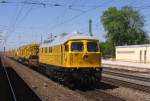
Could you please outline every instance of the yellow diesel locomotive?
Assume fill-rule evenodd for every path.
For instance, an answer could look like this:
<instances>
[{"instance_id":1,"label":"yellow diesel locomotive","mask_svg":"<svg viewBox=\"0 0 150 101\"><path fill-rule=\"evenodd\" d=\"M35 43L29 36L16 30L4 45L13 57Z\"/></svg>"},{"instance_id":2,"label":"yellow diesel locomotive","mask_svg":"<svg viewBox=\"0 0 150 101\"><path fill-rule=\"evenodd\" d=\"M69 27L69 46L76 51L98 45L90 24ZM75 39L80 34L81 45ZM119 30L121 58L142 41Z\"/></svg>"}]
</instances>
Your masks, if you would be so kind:
<instances>
[{"instance_id":1,"label":"yellow diesel locomotive","mask_svg":"<svg viewBox=\"0 0 150 101\"><path fill-rule=\"evenodd\" d=\"M99 45L99 41L95 38L88 35L81 34L77 33L74 33L70 34L63 34L59 36L50 39L39 45L40 44L30 44L22 46L17 49L10 50L9 53L9 57L14 57L14 59L33 66L33 65L37 67L37 69L41 70L51 78L55 80L59 81L63 83L69 83L69 85L73 84L78 85L87 85L91 87L100 82L101 78L102 67L101 60L101 54Z\"/></svg>"},{"instance_id":2,"label":"yellow diesel locomotive","mask_svg":"<svg viewBox=\"0 0 150 101\"><path fill-rule=\"evenodd\" d=\"M102 67L101 60L101 54L99 45L99 41L93 37L87 35L76 33L71 33L73 34L61 35L59 36L54 38L47 42L40 45L39 50L39 63L42 68L46 73L48 75L52 78L61 80L66 82L79 84L79 82L83 84L95 85L95 84L100 82L101 78Z\"/></svg>"}]
</instances>

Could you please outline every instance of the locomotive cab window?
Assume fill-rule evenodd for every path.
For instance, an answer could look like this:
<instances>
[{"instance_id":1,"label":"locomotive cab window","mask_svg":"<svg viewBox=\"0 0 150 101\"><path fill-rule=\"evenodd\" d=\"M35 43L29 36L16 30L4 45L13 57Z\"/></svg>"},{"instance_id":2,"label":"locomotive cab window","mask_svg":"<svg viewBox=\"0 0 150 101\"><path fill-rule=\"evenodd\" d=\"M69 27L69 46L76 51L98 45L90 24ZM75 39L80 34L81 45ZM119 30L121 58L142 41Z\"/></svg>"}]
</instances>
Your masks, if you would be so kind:
<instances>
[{"instance_id":1,"label":"locomotive cab window","mask_svg":"<svg viewBox=\"0 0 150 101\"><path fill-rule=\"evenodd\" d=\"M87 42L87 51L90 52L98 52L98 48L97 43L93 42Z\"/></svg>"},{"instance_id":2,"label":"locomotive cab window","mask_svg":"<svg viewBox=\"0 0 150 101\"><path fill-rule=\"evenodd\" d=\"M75 52L79 52L83 51L83 42L72 42L71 47L71 51Z\"/></svg>"}]
</instances>

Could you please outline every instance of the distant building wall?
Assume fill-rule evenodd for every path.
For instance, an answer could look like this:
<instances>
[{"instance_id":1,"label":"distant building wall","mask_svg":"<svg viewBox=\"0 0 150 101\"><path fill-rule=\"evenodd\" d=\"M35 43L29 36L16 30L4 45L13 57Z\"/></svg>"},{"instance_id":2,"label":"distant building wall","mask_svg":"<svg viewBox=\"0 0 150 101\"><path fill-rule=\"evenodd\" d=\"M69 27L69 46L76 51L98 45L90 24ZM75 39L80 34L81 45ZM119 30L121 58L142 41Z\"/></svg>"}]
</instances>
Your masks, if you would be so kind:
<instances>
[{"instance_id":1,"label":"distant building wall","mask_svg":"<svg viewBox=\"0 0 150 101\"><path fill-rule=\"evenodd\" d=\"M137 62L150 63L150 45L146 44L148 45L136 45L122 46L116 46L116 60L128 61Z\"/></svg>"}]
</instances>

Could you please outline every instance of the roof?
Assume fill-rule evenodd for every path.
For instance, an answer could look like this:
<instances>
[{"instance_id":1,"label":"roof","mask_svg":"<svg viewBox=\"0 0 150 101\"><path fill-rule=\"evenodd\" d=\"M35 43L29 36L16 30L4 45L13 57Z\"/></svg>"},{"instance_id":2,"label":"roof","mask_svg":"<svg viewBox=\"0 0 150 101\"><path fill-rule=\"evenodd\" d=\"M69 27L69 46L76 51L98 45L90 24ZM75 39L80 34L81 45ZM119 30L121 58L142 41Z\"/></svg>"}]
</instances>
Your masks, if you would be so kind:
<instances>
[{"instance_id":1,"label":"roof","mask_svg":"<svg viewBox=\"0 0 150 101\"><path fill-rule=\"evenodd\" d=\"M24 48L34 46L39 46L39 44L35 43L30 43L32 44L28 44L20 46L19 48Z\"/></svg>"},{"instance_id":2,"label":"roof","mask_svg":"<svg viewBox=\"0 0 150 101\"><path fill-rule=\"evenodd\" d=\"M133 48L146 47L150 47L150 44L143 44L141 45L132 45L120 46L116 46L116 48Z\"/></svg>"},{"instance_id":3,"label":"roof","mask_svg":"<svg viewBox=\"0 0 150 101\"><path fill-rule=\"evenodd\" d=\"M63 35L58 36L55 38L50 42L50 41L46 43L43 43L39 46L42 47L54 46L63 44L69 40L80 39L86 39L95 40L99 40L91 36L77 33L76 32L74 33Z\"/></svg>"}]
</instances>

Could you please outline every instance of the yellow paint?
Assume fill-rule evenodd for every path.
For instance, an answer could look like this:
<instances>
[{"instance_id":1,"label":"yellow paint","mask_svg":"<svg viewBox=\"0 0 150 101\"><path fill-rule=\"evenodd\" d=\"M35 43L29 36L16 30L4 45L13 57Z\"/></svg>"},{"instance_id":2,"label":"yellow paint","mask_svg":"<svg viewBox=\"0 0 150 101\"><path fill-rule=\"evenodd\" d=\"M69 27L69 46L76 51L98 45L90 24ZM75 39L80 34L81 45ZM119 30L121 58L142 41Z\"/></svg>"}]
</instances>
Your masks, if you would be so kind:
<instances>
[{"instance_id":1,"label":"yellow paint","mask_svg":"<svg viewBox=\"0 0 150 101\"><path fill-rule=\"evenodd\" d=\"M16 50L17 51L13 54L17 54L15 56L16 59L20 59L18 58L23 59L29 60L28 59L32 56L38 56L39 45L37 44L29 44L24 46L23 46Z\"/></svg>"},{"instance_id":2,"label":"yellow paint","mask_svg":"<svg viewBox=\"0 0 150 101\"><path fill-rule=\"evenodd\" d=\"M68 41L64 44L56 46L50 47L41 47L39 53L39 62L42 63L50 65L58 66L68 68L93 68L97 67L95 68L100 68L102 67L101 62L101 54L99 50L99 42L96 40L70 40ZM71 49L71 43L73 42L83 42L84 48L85 49L81 52L72 52ZM97 43L98 49L98 51L96 52L88 52L87 49L87 42L93 42ZM68 45L68 51L65 50L65 46L66 48Z\"/></svg>"}]
</instances>

